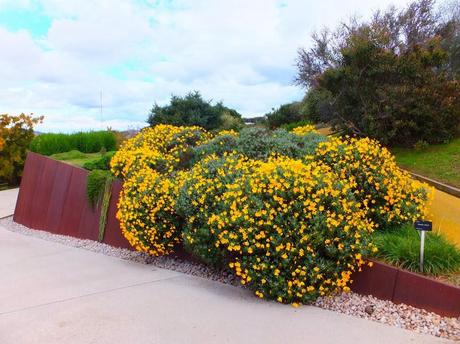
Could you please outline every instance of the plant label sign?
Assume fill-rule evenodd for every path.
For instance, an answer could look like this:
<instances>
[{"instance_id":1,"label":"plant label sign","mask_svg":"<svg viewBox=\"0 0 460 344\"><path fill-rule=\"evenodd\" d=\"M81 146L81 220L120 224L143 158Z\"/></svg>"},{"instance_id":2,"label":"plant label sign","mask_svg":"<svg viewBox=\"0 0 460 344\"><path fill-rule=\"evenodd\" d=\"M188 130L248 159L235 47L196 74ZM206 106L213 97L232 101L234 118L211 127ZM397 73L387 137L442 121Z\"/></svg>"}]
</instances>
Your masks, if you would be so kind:
<instances>
[{"instance_id":1,"label":"plant label sign","mask_svg":"<svg viewBox=\"0 0 460 344\"><path fill-rule=\"evenodd\" d=\"M421 231L432 231L432 222L430 221L420 220L416 220L414 224L416 230Z\"/></svg>"}]
</instances>

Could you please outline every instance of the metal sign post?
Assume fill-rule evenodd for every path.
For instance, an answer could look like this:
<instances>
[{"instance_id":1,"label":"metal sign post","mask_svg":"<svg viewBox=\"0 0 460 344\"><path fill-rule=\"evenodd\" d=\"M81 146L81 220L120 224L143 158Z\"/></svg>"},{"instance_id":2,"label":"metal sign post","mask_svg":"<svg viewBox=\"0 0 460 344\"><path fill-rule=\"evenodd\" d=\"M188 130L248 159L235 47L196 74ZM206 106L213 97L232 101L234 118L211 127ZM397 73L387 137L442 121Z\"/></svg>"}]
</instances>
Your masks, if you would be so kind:
<instances>
[{"instance_id":1,"label":"metal sign post","mask_svg":"<svg viewBox=\"0 0 460 344\"><path fill-rule=\"evenodd\" d=\"M417 220L414 224L416 230L420 232L420 263L419 267L421 272L423 273L424 269L424 253L425 239L426 231L432 231L432 222L430 221Z\"/></svg>"}]
</instances>

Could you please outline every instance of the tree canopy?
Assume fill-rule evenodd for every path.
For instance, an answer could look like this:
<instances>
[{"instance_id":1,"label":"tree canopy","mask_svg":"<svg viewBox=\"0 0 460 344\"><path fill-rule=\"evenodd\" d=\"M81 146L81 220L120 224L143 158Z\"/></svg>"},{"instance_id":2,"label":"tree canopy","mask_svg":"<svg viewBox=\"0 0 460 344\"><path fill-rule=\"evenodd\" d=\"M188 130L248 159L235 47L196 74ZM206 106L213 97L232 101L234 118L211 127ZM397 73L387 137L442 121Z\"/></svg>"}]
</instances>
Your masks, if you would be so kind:
<instances>
[{"instance_id":1,"label":"tree canopy","mask_svg":"<svg viewBox=\"0 0 460 344\"><path fill-rule=\"evenodd\" d=\"M238 129L243 123L241 116L236 110L228 108L220 102L212 106L211 101L205 101L199 92L195 91L189 93L183 97L177 96L172 96L169 105L161 106L155 104L151 110L148 119L148 123L152 126L159 124L169 124L179 126L186 126L195 125L200 126L208 130L219 129Z\"/></svg>"},{"instance_id":2,"label":"tree canopy","mask_svg":"<svg viewBox=\"0 0 460 344\"><path fill-rule=\"evenodd\" d=\"M398 10L393 7L383 12L377 11L369 21L352 20L348 23L343 23L334 31L326 29L312 35L314 43L310 49L300 49L297 62L298 70L297 83L316 93L311 96L314 106L319 98L328 118L335 127L350 133L376 138L389 145L412 145L420 141L435 143L446 141L457 135L460 122L460 86L457 79L458 75L457 59L455 55L458 41L458 17L451 16L447 20L435 12L433 0L420 0L410 4L406 9ZM328 101L328 106L324 105L324 100Z\"/></svg>"}]
</instances>

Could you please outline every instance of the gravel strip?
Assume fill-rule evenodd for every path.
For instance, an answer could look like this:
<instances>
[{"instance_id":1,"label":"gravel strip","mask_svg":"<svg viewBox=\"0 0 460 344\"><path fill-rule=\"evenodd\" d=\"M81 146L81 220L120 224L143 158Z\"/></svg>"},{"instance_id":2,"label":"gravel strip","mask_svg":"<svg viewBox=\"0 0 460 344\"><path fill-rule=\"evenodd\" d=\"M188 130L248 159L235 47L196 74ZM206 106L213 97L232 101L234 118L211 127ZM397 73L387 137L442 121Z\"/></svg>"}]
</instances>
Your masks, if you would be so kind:
<instances>
[{"instance_id":1,"label":"gravel strip","mask_svg":"<svg viewBox=\"0 0 460 344\"><path fill-rule=\"evenodd\" d=\"M443 317L434 313L403 304L395 304L390 301L381 300L371 296L365 296L349 292L351 293L342 293L332 296L319 298L313 305L324 309L336 311L345 314L359 317L422 333L450 339L460 341L460 318L453 318ZM84 240L66 236L54 234L43 231L30 229L13 221L12 216L0 220L0 225L11 231L30 236L56 242L73 247L81 248L111 256L140 263L152 265L156 267L172 270L236 286L241 286L237 278L226 271L213 268L203 264L186 260L173 256L153 257L144 253L117 248L101 243L90 240Z\"/></svg>"}]
</instances>

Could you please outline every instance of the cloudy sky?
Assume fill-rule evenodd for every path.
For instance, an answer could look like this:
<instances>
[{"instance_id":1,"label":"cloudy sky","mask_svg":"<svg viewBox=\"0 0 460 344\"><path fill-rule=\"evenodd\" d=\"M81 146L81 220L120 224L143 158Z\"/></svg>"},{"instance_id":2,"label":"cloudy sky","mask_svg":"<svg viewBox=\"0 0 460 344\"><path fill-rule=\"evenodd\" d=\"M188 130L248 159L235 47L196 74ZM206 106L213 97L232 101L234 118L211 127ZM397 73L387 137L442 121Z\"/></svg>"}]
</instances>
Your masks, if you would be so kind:
<instances>
[{"instance_id":1,"label":"cloudy sky","mask_svg":"<svg viewBox=\"0 0 460 344\"><path fill-rule=\"evenodd\" d=\"M408 0L188 0L0 0L0 113L18 114L22 112L45 115L45 121L37 130L64 132L111 127L117 129L143 127L152 103L166 104L172 94L183 95L191 90L199 90L206 99L219 101L238 110L246 117L261 115L280 104L301 99L303 91L292 83L296 72L294 64L298 47L309 45L309 34L323 26L333 26L338 21L354 15L367 17L373 10L391 5L404 6ZM100 113L100 93L102 89L103 117Z\"/></svg>"}]
</instances>

